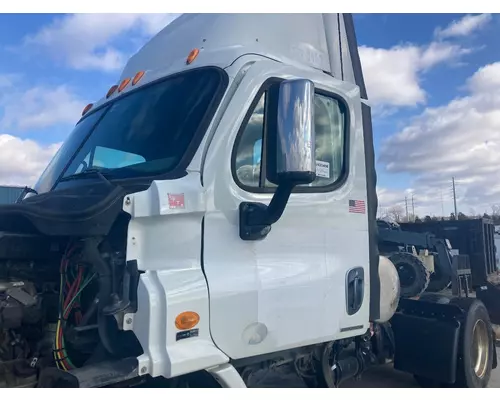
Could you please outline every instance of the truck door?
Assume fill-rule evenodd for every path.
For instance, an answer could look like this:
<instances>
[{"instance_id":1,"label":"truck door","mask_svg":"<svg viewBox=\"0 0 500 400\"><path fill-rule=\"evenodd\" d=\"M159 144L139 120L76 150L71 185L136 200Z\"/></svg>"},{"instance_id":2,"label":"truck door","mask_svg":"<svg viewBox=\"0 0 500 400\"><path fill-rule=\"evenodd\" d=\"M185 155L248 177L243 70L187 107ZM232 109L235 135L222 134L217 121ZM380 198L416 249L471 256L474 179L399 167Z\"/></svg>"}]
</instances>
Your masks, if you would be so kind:
<instances>
[{"instance_id":1,"label":"truck door","mask_svg":"<svg viewBox=\"0 0 500 400\"><path fill-rule=\"evenodd\" d=\"M368 327L369 301L369 274L368 223L366 211L366 187L359 89L351 84L339 81L319 72L299 71L268 60L255 64L249 69L228 106L207 151L203 171L203 182L207 198L207 210L204 221L203 266L210 293L210 328L215 344L231 358L238 359L364 333ZM266 94L272 85L279 84L280 80L294 77L311 79L316 85L315 114L317 177L312 184L298 188L291 196L283 215L265 239L258 241L243 241L239 235L239 204L244 201L269 203L275 190L265 177Z\"/></svg>"}]
</instances>

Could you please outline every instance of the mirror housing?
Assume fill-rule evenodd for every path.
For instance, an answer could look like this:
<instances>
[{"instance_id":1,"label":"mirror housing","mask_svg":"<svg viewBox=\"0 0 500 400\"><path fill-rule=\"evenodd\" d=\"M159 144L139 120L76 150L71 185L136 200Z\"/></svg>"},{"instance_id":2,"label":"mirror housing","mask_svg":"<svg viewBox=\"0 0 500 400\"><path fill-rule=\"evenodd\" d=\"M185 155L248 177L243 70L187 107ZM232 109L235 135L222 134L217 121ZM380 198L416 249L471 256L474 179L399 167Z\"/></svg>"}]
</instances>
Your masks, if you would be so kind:
<instances>
[{"instance_id":1,"label":"mirror housing","mask_svg":"<svg viewBox=\"0 0 500 400\"><path fill-rule=\"evenodd\" d=\"M314 113L314 82L304 79L283 81L280 85L279 92L277 116L276 143L276 179L275 184L287 183L302 184L308 184L314 181L316 177L315 168L315 136Z\"/></svg>"},{"instance_id":2,"label":"mirror housing","mask_svg":"<svg viewBox=\"0 0 500 400\"><path fill-rule=\"evenodd\" d=\"M283 213L289 198L295 186L313 182L316 177L314 109L314 85L312 81L305 79L284 80L280 85L277 97L270 94L268 116L269 121L267 133L268 137L266 163L268 167L267 174L267 179L277 185L276 191L268 206L262 203L242 202L239 207L240 215L240 238L244 240L259 240L265 238L270 231L272 224L278 221Z\"/></svg>"}]
</instances>

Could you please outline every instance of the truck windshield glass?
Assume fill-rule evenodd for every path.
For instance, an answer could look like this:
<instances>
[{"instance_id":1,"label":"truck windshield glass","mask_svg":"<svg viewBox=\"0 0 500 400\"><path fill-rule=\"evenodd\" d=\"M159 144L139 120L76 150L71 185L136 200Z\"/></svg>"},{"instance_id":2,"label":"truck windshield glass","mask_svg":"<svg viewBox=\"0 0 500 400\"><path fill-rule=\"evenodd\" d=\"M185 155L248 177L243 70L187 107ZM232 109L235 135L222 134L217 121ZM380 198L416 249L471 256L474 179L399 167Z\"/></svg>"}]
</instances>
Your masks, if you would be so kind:
<instances>
[{"instance_id":1,"label":"truck windshield glass","mask_svg":"<svg viewBox=\"0 0 500 400\"><path fill-rule=\"evenodd\" d=\"M208 68L189 71L176 75L127 95L82 119L76 126L49 165L34 188L40 193L49 191L59 179L72 178L88 169L98 169L109 179L122 179L155 176L174 171L182 162L191 143L199 130L207 128L201 125L208 120L216 105L223 82L222 73L215 69ZM92 174L82 174L82 178L92 176Z\"/></svg>"}]
</instances>

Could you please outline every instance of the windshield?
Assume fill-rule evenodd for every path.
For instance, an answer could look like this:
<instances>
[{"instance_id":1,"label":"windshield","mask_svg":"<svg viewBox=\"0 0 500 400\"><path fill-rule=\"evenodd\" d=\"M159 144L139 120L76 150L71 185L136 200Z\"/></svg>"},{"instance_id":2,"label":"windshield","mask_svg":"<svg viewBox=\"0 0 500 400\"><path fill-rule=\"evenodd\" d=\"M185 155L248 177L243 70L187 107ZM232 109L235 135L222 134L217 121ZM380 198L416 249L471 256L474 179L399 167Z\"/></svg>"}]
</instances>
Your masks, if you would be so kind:
<instances>
[{"instance_id":1,"label":"windshield","mask_svg":"<svg viewBox=\"0 0 500 400\"><path fill-rule=\"evenodd\" d=\"M107 179L119 179L149 177L165 174L180 168L186 168L200 141L220 100L224 81L221 71L214 68L204 68L181 73L140 89L122 97L87 116L80 121L51 161L34 188L39 193L50 191L61 177L63 180L90 169L99 169ZM83 174L80 177L93 175Z\"/></svg>"}]
</instances>

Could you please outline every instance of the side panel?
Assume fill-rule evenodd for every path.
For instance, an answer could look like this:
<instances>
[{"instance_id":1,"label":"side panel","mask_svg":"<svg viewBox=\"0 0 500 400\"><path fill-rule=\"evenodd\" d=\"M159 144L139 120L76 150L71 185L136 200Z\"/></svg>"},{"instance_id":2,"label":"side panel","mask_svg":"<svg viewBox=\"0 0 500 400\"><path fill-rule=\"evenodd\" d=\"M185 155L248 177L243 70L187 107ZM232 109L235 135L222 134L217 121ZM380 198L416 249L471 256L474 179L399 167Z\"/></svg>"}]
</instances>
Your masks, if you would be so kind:
<instances>
[{"instance_id":1,"label":"side panel","mask_svg":"<svg viewBox=\"0 0 500 400\"><path fill-rule=\"evenodd\" d=\"M349 213L349 200L366 200L365 167L359 89L351 84L335 80L324 74L298 70L269 61L255 63L248 71L218 127L207 154L203 175L207 204L204 233L204 269L210 292L210 328L215 344L231 358L242 358L364 333L368 327L370 286L369 279L365 279L364 298L360 311L349 316L346 309L346 282L348 271L357 267L363 268L365 277L369 276L369 244L367 215ZM272 77L284 78L303 77L312 79L318 89L340 94L349 105L349 175L343 186L333 192L315 193L293 193L281 219L273 226L270 234L263 241L247 242L240 240L238 232L238 206L243 201L254 201L269 204L272 194L246 192L234 182L231 172L231 156L236 136L242 122L262 83Z\"/></svg>"},{"instance_id":2,"label":"side panel","mask_svg":"<svg viewBox=\"0 0 500 400\"><path fill-rule=\"evenodd\" d=\"M149 373L153 376L173 377L228 362L228 357L215 347L210 335L208 289L201 265L202 221L204 213L204 202L199 173L190 173L180 180L154 182L148 190L130 196L125 201L124 210L131 215L128 235L127 252L127 260L137 260L138 268L142 272L138 287L138 308L137 313L125 316L124 330L133 330L143 348L144 354L139 357L139 374ZM186 311L196 312L200 317L196 334L177 336L181 331L175 327L175 316Z\"/></svg>"}]
</instances>

